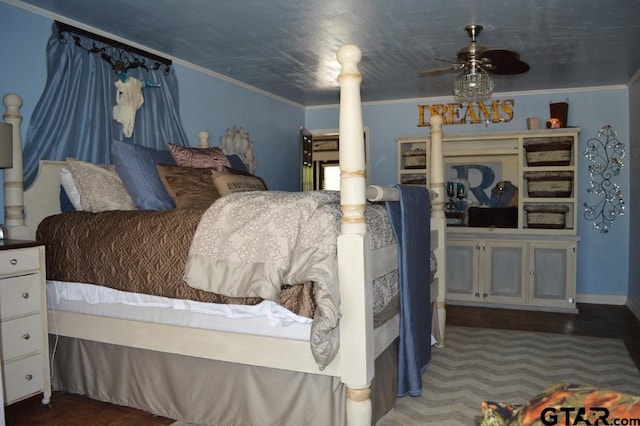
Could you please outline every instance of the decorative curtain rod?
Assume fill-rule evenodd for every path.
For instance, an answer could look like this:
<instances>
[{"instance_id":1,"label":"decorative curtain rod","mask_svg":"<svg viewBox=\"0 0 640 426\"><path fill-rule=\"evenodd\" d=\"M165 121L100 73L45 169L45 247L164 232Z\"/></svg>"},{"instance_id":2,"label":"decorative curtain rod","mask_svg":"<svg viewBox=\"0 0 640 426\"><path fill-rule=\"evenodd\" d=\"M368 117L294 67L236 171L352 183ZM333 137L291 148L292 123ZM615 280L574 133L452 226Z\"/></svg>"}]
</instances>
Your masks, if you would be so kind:
<instances>
[{"instance_id":1,"label":"decorative curtain rod","mask_svg":"<svg viewBox=\"0 0 640 426\"><path fill-rule=\"evenodd\" d=\"M164 65L167 74L173 61L167 59L117 41L56 21L55 23L62 41L61 34L65 32L71 34L77 46L90 53L99 53L102 59L111 64L116 73L124 73L130 69L138 68L158 70ZM77 36L82 36L101 43L107 44L108 47L99 47L93 42L90 47L82 46L82 40ZM147 59L154 62L149 65ZM108 52L109 47L114 51ZM142 58L134 57L139 54Z\"/></svg>"}]
</instances>

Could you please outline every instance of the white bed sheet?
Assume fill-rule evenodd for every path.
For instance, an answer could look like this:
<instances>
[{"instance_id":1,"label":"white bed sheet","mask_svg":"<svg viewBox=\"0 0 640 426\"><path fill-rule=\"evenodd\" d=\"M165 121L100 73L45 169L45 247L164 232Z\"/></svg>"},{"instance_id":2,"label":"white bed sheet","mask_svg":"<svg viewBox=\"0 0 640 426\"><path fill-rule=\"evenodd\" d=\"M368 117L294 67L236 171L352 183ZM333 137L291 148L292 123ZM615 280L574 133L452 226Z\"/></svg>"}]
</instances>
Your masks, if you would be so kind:
<instances>
[{"instance_id":1,"label":"white bed sheet","mask_svg":"<svg viewBox=\"0 0 640 426\"><path fill-rule=\"evenodd\" d=\"M272 301L265 301L255 306L239 305L230 305L207 303L125 292L106 287L90 284L47 280L47 302L49 310L91 314L117 318L198 328L309 341L312 320L295 314ZM50 324L51 328L55 328L55 324Z\"/></svg>"}]
</instances>

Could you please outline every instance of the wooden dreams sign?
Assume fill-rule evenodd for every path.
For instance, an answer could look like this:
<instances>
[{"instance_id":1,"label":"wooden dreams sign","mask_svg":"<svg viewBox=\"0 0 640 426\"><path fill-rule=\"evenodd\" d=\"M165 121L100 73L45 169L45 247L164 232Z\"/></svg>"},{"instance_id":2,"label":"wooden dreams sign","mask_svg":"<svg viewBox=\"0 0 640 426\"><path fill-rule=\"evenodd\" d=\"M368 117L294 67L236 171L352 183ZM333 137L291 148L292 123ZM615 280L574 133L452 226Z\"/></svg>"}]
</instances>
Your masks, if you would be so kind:
<instances>
[{"instance_id":1,"label":"wooden dreams sign","mask_svg":"<svg viewBox=\"0 0 640 426\"><path fill-rule=\"evenodd\" d=\"M440 115L443 121L442 125L459 124L478 124L508 122L512 120L514 115L514 99L496 100L491 101L488 105L482 101L463 103L457 102L453 102L445 104L423 105L418 105L418 127L430 126L430 117L433 115Z\"/></svg>"}]
</instances>

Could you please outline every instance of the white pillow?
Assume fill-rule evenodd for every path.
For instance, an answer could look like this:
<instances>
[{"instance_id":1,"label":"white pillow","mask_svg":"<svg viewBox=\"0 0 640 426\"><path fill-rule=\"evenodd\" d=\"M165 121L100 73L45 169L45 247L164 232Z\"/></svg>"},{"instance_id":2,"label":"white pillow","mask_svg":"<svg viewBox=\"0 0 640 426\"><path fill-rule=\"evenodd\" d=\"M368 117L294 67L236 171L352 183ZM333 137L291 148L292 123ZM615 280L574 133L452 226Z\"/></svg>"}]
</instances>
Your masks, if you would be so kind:
<instances>
[{"instance_id":1,"label":"white pillow","mask_svg":"<svg viewBox=\"0 0 640 426\"><path fill-rule=\"evenodd\" d=\"M136 208L132 198L127 191L116 171L114 166L109 165L105 168L98 165L71 158L67 158L67 165L70 170L79 193L82 210L93 212L98 212L108 210L135 210Z\"/></svg>"},{"instance_id":2,"label":"white pillow","mask_svg":"<svg viewBox=\"0 0 640 426\"><path fill-rule=\"evenodd\" d=\"M66 168L62 168L60 171L61 184L74 208L78 211L82 210L81 199L80 194L78 190L70 170Z\"/></svg>"}]
</instances>

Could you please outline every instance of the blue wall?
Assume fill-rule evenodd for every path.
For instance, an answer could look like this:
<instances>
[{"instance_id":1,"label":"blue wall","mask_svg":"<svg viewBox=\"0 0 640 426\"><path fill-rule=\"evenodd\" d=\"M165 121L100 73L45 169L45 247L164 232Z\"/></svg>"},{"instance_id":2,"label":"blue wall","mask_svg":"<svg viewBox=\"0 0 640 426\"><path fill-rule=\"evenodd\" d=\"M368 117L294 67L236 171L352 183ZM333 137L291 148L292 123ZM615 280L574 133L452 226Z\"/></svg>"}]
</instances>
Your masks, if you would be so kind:
<instances>
[{"instance_id":1,"label":"blue wall","mask_svg":"<svg viewBox=\"0 0 640 426\"><path fill-rule=\"evenodd\" d=\"M175 66L180 92L180 109L183 127L193 146L198 144L197 134L203 129L211 133L211 144L218 145L219 139L230 126L243 127L249 134L254 144L258 164L256 173L266 181L270 189L289 190L300 189L296 173L291 174L289 170L297 170L299 154L298 149L299 128L304 124L304 110L302 106L267 96L199 71L178 62ZM52 20L10 5L0 2L0 39L5 40L0 45L0 57L4 58L0 71L0 96L10 93L16 93L23 97L22 113L24 118L21 128L24 144L38 142L26 140L29 119L46 83L46 45L51 33ZM279 167L271 167L274 162Z\"/></svg>"},{"instance_id":2,"label":"blue wall","mask_svg":"<svg viewBox=\"0 0 640 426\"><path fill-rule=\"evenodd\" d=\"M568 125L581 128L579 153L583 153L587 139L594 137L602 126L609 124L616 130L620 140L629 146L628 88L616 87L584 90L545 92L533 92L525 94L495 93L494 99L515 99L514 119L508 123L464 125L451 125L443 127L445 135L510 131L520 131L526 129L526 117L539 116L543 122L549 117L549 102L569 101ZM578 294L626 296L628 292L628 281L629 215L618 218L609 234L602 234L593 229L592 223L585 220L579 215L577 232L581 238L578 248ZM428 127L417 127L418 117L418 105L453 102L453 98L430 98L363 105L363 124L369 128L370 144L370 179L372 184L389 184L397 181L396 136L428 135ZM309 130L338 128L338 106L307 108L305 125ZM578 177L580 206L587 200L585 189L588 181L587 164L579 154L579 170ZM617 180L628 202L629 186L628 156L625 167Z\"/></svg>"},{"instance_id":3,"label":"blue wall","mask_svg":"<svg viewBox=\"0 0 640 426\"><path fill-rule=\"evenodd\" d=\"M287 190L299 190L299 128L304 125L304 108L286 102L282 102L255 92L184 66L176 65L176 72L180 87L180 109L183 126L195 146L199 130L208 130L211 134L210 144L218 146L220 136L224 135L227 128L234 126L245 128L253 142L257 161L256 174L262 177L270 189Z\"/></svg>"},{"instance_id":4,"label":"blue wall","mask_svg":"<svg viewBox=\"0 0 640 426\"><path fill-rule=\"evenodd\" d=\"M180 88L180 108L183 125L192 145L196 145L198 131L209 130L214 145L229 126L241 126L248 131L254 143L258 164L257 174L264 178L271 189L297 190L300 184L298 164L299 148L298 135L300 125L310 129L336 129L338 125L338 106L305 108L244 88L177 62L175 66ZM615 128L621 141L630 146L630 127L635 128L634 135L640 134L637 124L630 123L629 114L630 109L629 88L616 86L601 89L511 94L497 93L494 98L515 98L515 117L513 122L485 125L454 125L445 127L445 134L479 133L524 130L526 117L537 116L544 120L549 116L548 103L569 100L569 125L581 127L580 149L583 150L587 139L594 137L603 125L609 124ZM24 99L22 133L24 139L30 117L44 87L46 76L45 51L53 20L0 2L0 38L6 42L0 44L0 57L4 58L0 73L0 96L10 92L20 94ZM579 220L578 231L581 238L578 254L578 294L601 295L626 296L631 291L640 300L638 284L629 285L629 270L633 271L634 283L639 278L638 266L629 265L629 215L618 218L609 234L599 234L587 221ZM451 102L452 98L432 98L364 104L363 108L364 125L369 127L372 183L384 184L396 182L396 136L428 135L428 128L417 128L417 105ZM628 202L631 156L627 156L619 182ZM579 205L586 201L587 170L583 161L578 177L580 188ZM637 101L633 110L638 115ZM5 215L0 210L0 220ZM20 43L15 42L19 34Z\"/></svg>"}]
</instances>

